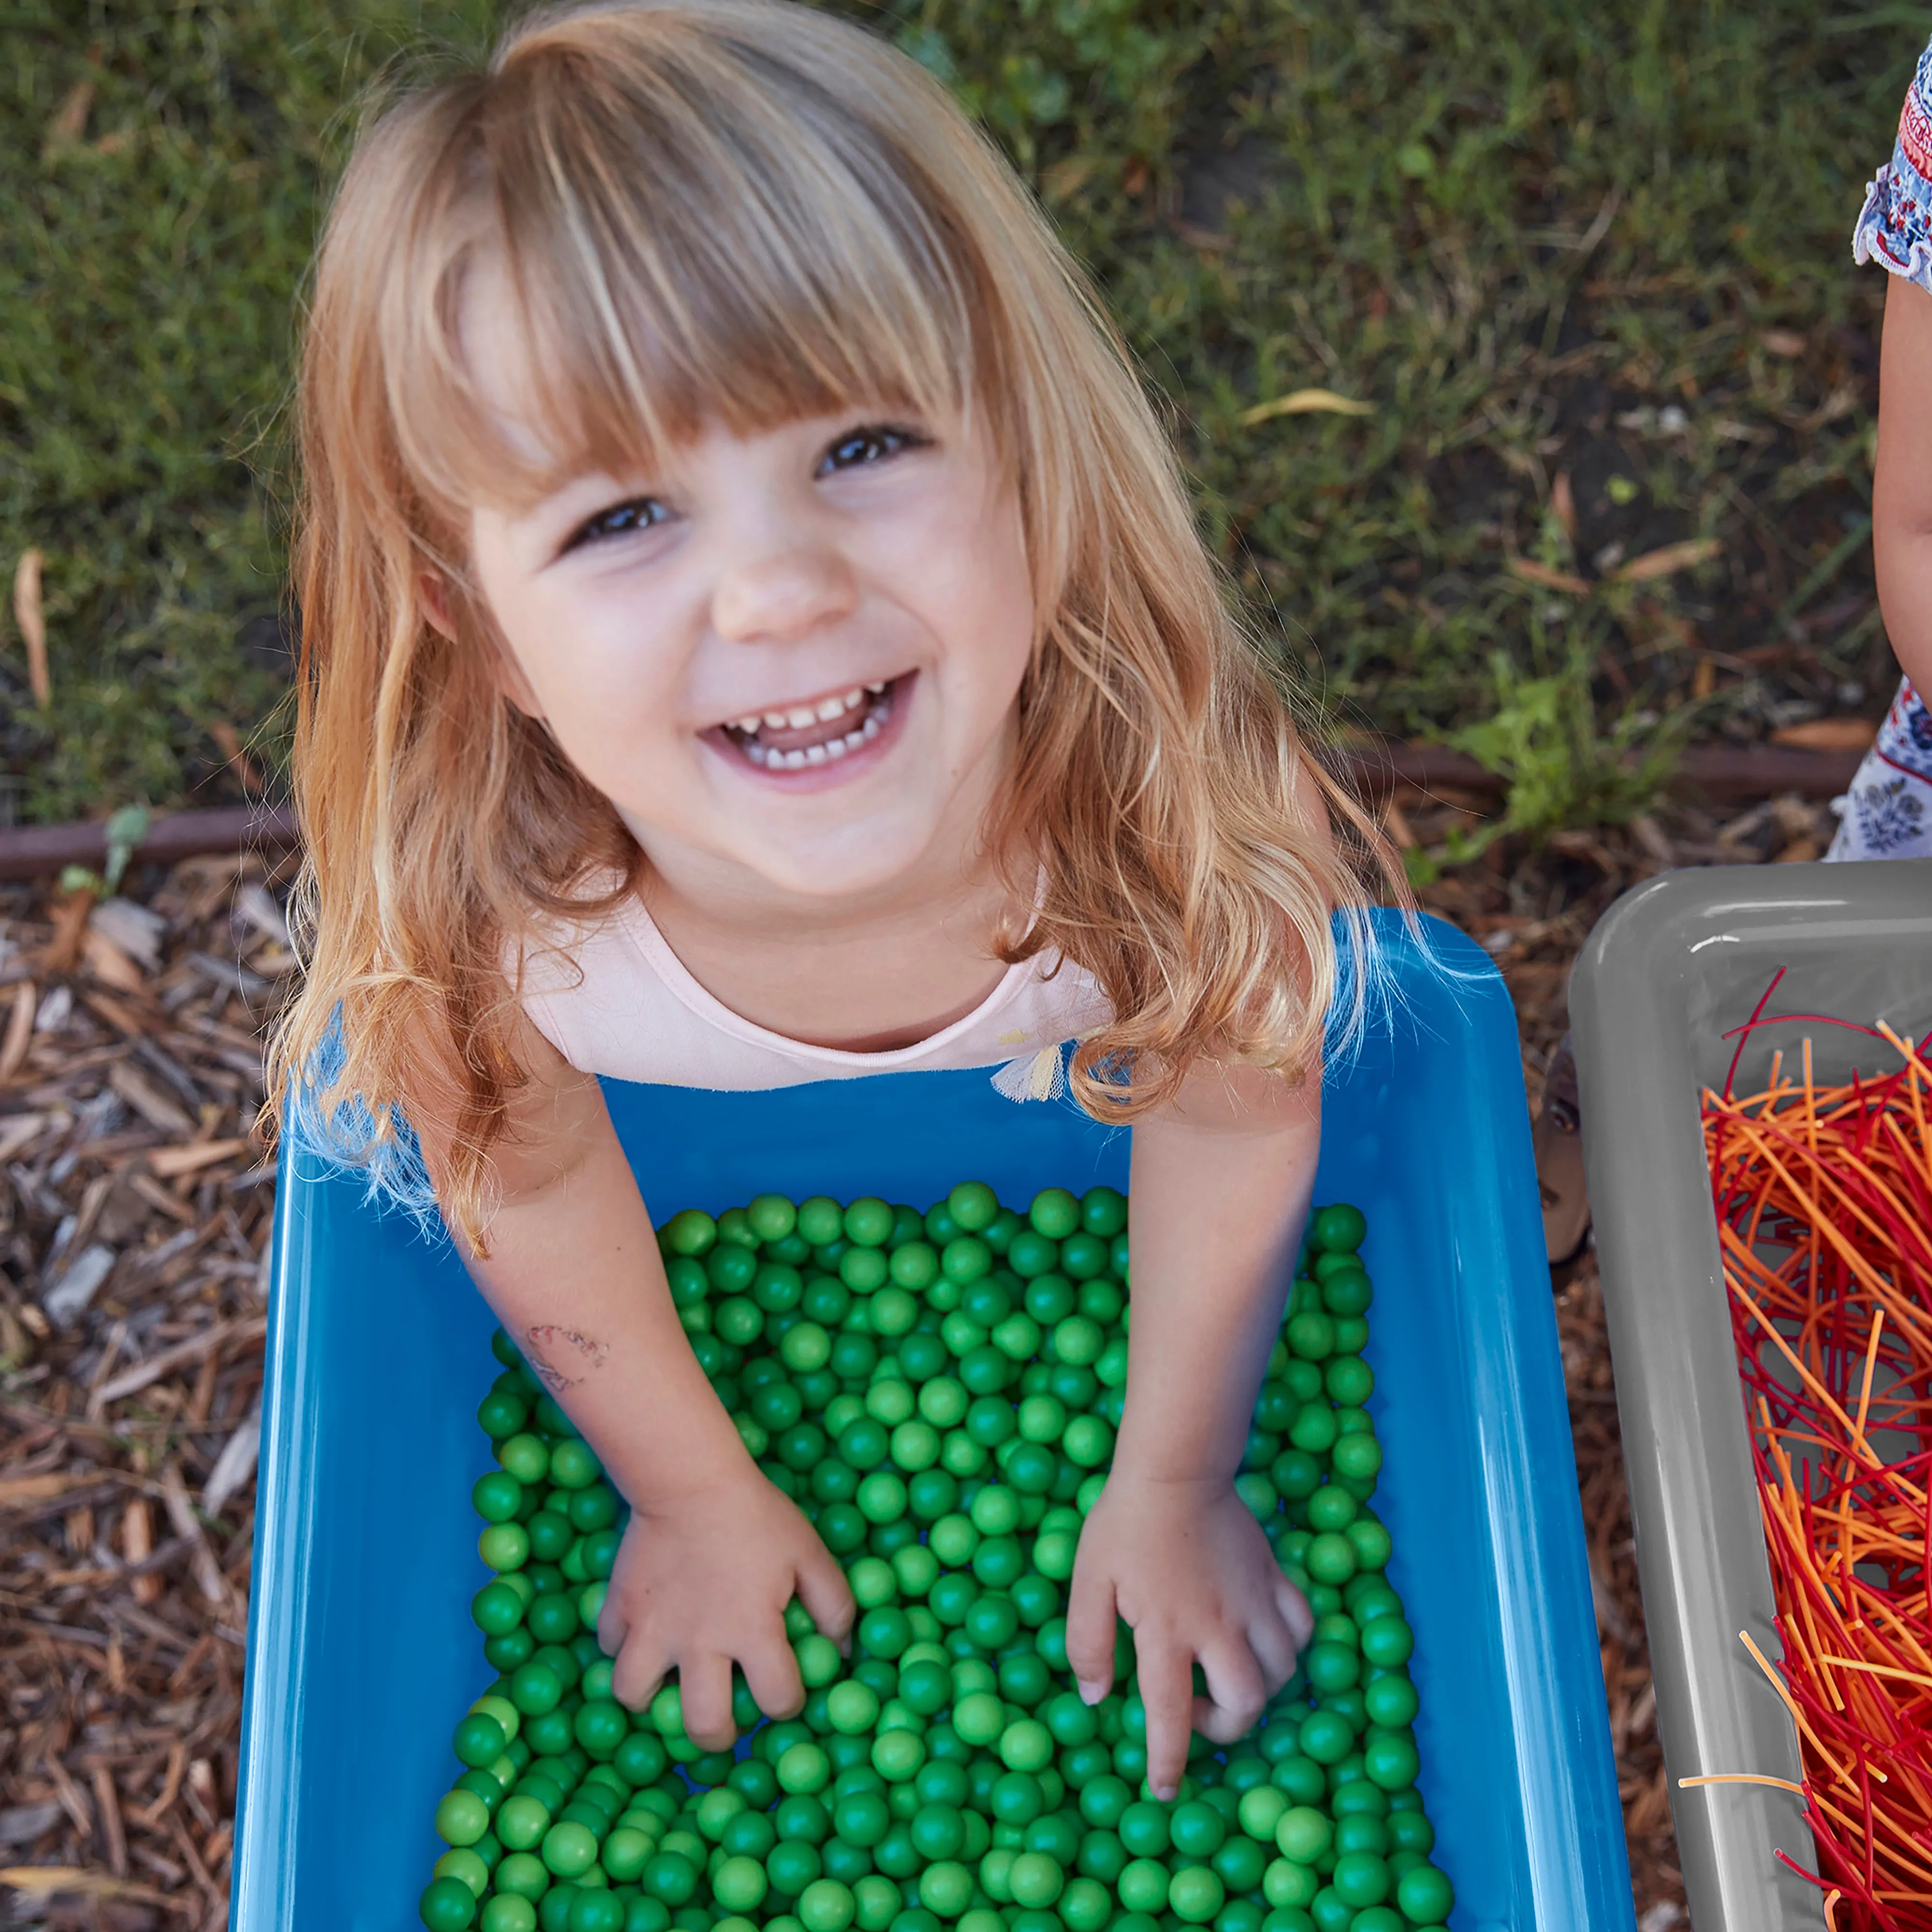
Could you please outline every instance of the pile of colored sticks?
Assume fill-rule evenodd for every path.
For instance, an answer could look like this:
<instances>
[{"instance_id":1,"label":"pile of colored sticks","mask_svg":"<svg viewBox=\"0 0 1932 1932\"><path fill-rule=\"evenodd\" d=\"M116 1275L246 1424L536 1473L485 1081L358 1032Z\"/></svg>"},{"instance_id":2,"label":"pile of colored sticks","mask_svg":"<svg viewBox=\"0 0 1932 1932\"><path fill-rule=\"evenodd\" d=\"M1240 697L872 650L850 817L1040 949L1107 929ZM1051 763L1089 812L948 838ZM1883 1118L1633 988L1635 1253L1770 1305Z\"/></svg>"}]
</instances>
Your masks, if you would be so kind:
<instances>
[{"instance_id":1,"label":"pile of colored sticks","mask_svg":"<svg viewBox=\"0 0 1932 1932\"><path fill-rule=\"evenodd\" d=\"M1814 1834L1826 1920L1836 1932L1932 1932L1932 1067L1917 1046L1886 1030L1857 1029L1881 1042L1887 1070L1830 1088L1814 1084L1808 1039L1794 1069L1774 1058L1766 1090L1750 1095L1706 1094L1702 1120L1784 1655L1777 1670L1744 1638L1791 1710L1802 1744L1806 1806Z\"/></svg>"}]
</instances>

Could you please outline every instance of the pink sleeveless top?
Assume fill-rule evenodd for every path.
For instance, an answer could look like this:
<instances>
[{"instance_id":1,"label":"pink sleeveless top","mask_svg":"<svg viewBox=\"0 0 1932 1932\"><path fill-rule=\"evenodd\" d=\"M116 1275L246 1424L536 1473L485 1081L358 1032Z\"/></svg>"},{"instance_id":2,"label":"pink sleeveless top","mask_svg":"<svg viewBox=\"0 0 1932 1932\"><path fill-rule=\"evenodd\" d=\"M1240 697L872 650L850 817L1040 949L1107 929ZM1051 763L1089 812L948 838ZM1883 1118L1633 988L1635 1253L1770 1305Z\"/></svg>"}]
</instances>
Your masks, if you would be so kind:
<instances>
[{"instance_id":1,"label":"pink sleeveless top","mask_svg":"<svg viewBox=\"0 0 1932 1932\"><path fill-rule=\"evenodd\" d=\"M674 954L640 900L631 897L595 929L553 952L532 952L526 962L521 1005L531 1021L574 1067L600 1076L638 1082L730 1090L755 1090L883 1072L988 1068L998 1090L1014 1100L1054 1098L1065 1092L1064 1047L1111 1018L1111 1004L1091 974L1050 953L1010 967L988 997L968 1015L914 1045L878 1052L853 1052L796 1041L763 1028L729 1010L698 982ZM572 963L583 977L572 986Z\"/></svg>"}]
</instances>

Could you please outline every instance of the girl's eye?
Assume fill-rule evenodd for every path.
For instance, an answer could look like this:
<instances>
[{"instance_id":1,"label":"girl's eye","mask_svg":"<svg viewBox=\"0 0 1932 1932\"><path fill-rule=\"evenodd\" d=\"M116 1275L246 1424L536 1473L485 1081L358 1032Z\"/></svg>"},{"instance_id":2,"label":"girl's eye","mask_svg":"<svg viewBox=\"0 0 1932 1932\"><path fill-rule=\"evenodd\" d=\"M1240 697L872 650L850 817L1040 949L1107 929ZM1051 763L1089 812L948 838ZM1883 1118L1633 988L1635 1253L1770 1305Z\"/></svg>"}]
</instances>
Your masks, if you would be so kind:
<instances>
[{"instance_id":1,"label":"girl's eye","mask_svg":"<svg viewBox=\"0 0 1932 1932\"><path fill-rule=\"evenodd\" d=\"M822 476L840 469L872 464L907 448L927 446L931 439L910 429L895 424L865 425L850 430L830 446L822 462L820 472Z\"/></svg>"},{"instance_id":2,"label":"girl's eye","mask_svg":"<svg viewBox=\"0 0 1932 1932\"><path fill-rule=\"evenodd\" d=\"M653 498L639 498L626 501L597 514L580 526L566 541L564 548L567 551L586 544L646 529L662 520L665 513L662 504Z\"/></svg>"}]
</instances>

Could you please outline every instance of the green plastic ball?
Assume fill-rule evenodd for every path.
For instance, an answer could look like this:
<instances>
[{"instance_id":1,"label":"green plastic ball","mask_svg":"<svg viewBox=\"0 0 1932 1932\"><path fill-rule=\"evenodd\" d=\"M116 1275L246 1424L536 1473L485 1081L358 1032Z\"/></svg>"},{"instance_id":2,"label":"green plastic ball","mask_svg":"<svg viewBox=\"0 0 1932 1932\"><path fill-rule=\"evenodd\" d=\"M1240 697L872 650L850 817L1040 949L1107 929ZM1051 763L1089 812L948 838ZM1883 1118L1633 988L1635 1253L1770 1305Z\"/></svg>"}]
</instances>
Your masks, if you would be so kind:
<instances>
[{"instance_id":1,"label":"green plastic ball","mask_svg":"<svg viewBox=\"0 0 1932 1932\"><path fill-rule=\"evenodd\" d=\"M459 1722L452 1741L455 1756L466 1766L475 1769L489 1766L502 1754L508 1740L503 1724L488 1712L472 1712Z\"/></svg>"},{"instance_id":2,"label":"green plastic ball","mask_svg":"<svg viewBox=\"0 0 1932 1932\"><path fill-rule=\"evenodd\" d=\"M1222 1880L1210 1868L1192 1864L1181 1867L1173 1873L1169 1883L1168 1908L1186 1924L1204 1924L1219 1914L1226 1901L1226 1888Z\"/></svg>"},{"instance_id":3,"label":"green plastic ball","mask_svg":"<svg viewBox=\"0 0 1932 1932\"><path fill-rule=\"evenodd\" d=\"M438 1804L435 1815L435 1830L448 1846L464 1848L477 1844L489 1831L491 1821L490 1808L476 1792L459 1787L447 1794Z\"/></svg>"},{"instance_id":4,"label":"green plastic ball","mask_svg":"<svg viewBox=\"0 0 1932 1932\"><path fill-rule=\"evenodd\" d=\"M574 1821L562 1820L550 1827L542 1842L541 1855L548 1869L559 1878L573 1879L583 1876L598 1859L598 1839L590 1828Z\"/></svg>"},{"instance_id":5,"label":"green plastic ball","mask_svg":"<svg viewBox=\"0 0 1932 1932\"><path fill-rule=\"evenodd\" d=\"M434 1880L422 1894L418 1902L418 1913L423 1924L434 1932L462 1932L474 1922L478 1910L476 1896L468 1885L458 1878L446 1877Z\"/></svg>"},{"instance_id":6,"label":"green plastic ball","mask_svg":"<svg viewBox=\"0 0 1932 1932\"><path fill-rule=\"evenodd\" d=\"M1396 1887L1396 1901L1404 1916L1418 1925L1432 1925L1447 1922L1454 1904L1454 1890L1448 1876L1432 1864L1425 1863L1410 1868L1401 1874Z\"/></svg>"},{"instance_id":7,"label":"green plastic ball","mask_svg":"<svg viewBox=\"0 0 1932 1932\"><path fill-rule=\"evenodd\" d=\"M1420 1772L1420 1758L1415 1745L1405 1732L1396 1731L1370 1736L1364 1749L1364 1769L1366 1779L1384 1791L1394 1792L1412 1786Z\"/></svg>"},{"instance_id":8,"label":"green plastic ball","mask_svg":"<svg viewBox=\"0 0 1932 1932\"><path fill-rule=\"evenodd\" d=\"M1052 1906L1060 1896L1065 1883L1064 1870L1058 1861L1044 1852L1023 1852L1014 1860L1006 1880L1015 1904L1024 1909L1042 1910Z\"/></svg>"},{"instance_id":9,"label":"green plastic ball","mask_svg":"<svg viewBox=\"0 0 1932 1932\"><path fill-rule=\"evenodd\" d=\"M1366 1234L1366 1220L1358 1208L1344 1204L1333 1204L1318 1209L1311 1218L1308 1236L1312 1246L1326 1253L1352 1252L1358 1248Z\"/></svg>"}]
</instances>

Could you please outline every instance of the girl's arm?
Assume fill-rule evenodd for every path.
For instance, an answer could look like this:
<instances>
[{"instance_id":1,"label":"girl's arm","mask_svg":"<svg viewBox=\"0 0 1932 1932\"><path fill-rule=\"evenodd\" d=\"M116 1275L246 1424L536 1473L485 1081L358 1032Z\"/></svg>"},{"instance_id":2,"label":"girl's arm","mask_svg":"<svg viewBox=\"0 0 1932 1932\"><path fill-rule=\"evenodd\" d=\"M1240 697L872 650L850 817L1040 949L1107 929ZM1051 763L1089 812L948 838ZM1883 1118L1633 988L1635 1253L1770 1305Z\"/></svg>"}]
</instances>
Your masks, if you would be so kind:
<instances>
[{"instance_id":1,"label":"girl's arm","mask_svg":"<svg viewBox=\"0 0 1932 1932\"><path fill-rule=\"evenodd\" d=\"M1873 519L1876 586L1886 629L1899 664L1920 694L1932 698L1932 295L1901 276L1893 275L1888 289L1882 340L1878 445L1874 484Z\"/></svg>"},{"instance_id":2,"label":"girl's arm","mask_svg":"<svg viewBox=\"0 0 1932 1932\"><path fill-rule=\"evenodd\" d=\"M1135 1126L1131 1165L1130 1268L1132 1286L1127 1402L1107 1484L1084 1526L1072 1580L1066 1646L1085 1699L1097 1702L1113 1678L1116 1614L1133 1628L1139 1688L1146 1710L1148 1782L1160 1797L1172 1797L1186 1766L1192 1729L1223 1744L1243 1736L1291 1675L1313 1624L1306 1601L1282 1574L1273 1550L1233 1488L1259 1385L1274 1342L1312 1192L1320 1130L1320 1068L1298 1087L1244 1066L1211 1066L1190 1075L1174 1105ZM1210 1695L1193 1696L1191 1670L1198 1659Z\"/></svg>"},{"instance_id":3,"label":"girl's arm","mask_svg":"<svg viewBox=\"0 0 1932 1932\"><path fill-rule=\"evenodd\" d=\"M841 1569L799 1511L760 1472L698 1364L674 1308L651 1222L594 1077L578 1072L520 1016L517 1050L533 1078L513 1102L512 1133L492 1150L502 1203L488 1226L488 1258L469 1260L470 1273L513 1339L590 1445L632 1510L598 1623L599 1642L616 1659L613 1694L633 1708L646 1703L669 1670L678 1670L686 1733L706 1749L727 1748L736 1733L730 1706L734 1660L762 1710L775 1717L796 1714L805 1696L782 1616L795 1593L825 1634L842 1641L854 1610ZM428 1132L422 1138L433 1177L439 1169Z\"/></svg>"}]
</instances>

